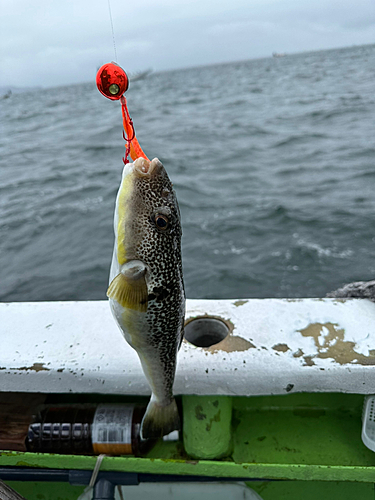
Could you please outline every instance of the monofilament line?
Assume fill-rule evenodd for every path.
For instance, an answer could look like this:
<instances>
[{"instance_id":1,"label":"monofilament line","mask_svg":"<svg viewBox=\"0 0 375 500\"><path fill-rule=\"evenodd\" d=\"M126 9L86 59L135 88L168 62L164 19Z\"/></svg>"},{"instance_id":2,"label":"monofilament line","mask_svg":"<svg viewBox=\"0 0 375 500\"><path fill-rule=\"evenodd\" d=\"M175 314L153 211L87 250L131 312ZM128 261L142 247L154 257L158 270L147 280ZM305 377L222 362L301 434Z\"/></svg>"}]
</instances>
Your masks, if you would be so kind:
<instances>
[{"instance_id":1,"label":"monofilament line","mask_svg":"<svg viewBox=\"0 0 375 500\"><path fill-rule=\"evenodd\" d=\"M113 41L114 50L115 58L115 62L117 62L117 55L115 42L115 38L113 24L112 15L111 11L110 0L108 0L108 4L110 20L112 33Z\"/></svg>"}]
</instances>

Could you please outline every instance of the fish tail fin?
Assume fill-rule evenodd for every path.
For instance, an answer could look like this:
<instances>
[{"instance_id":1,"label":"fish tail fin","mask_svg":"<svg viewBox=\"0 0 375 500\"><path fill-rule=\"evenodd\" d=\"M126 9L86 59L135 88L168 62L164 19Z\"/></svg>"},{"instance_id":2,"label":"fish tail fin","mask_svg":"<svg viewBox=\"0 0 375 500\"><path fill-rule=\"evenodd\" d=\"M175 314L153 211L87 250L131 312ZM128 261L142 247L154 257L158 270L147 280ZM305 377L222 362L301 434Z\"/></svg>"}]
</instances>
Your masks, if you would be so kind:
<instances>
[{"instance_id":1,"label":"fish tail fin","mask_svg":"<svg viewBox=\"0 0 375 500\"><path fill-rule=\"evenodd\" d=\"M180 430L180 419L176 402L173 397L171 401L168 405L162 405L151 399L148 405L141 424L141 438L146 439L159 438L175 430Z\"/></svg>"}]
</instances>

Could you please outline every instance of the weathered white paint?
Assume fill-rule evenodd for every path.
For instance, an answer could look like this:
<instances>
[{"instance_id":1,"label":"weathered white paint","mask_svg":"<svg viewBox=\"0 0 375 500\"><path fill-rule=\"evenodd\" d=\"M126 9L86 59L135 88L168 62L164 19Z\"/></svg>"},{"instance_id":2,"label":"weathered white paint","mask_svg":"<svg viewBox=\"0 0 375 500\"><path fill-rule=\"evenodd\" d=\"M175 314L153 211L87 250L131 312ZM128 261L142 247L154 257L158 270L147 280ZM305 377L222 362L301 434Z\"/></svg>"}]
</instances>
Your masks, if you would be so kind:
<instances>
[{"instance_id":1,"label":"weathered white paint","mask_svg":"<svg viewBox=\"0 0 375 500\"><path fill-rule=\"evenodd\" d=\"M247 301L225 300L187 300L187 318L208 315L230 320L234 324L233 337L241 337L256 346L245 350L228 352L221 350L199 348L184 342L180 350L174 390L176 394L206 394L251 395L325 391L359 393L375 393L375 365L365 365L375 362L375 353L369 354L375 347L375 304L367 300L306 299L295 300L280 299L252 299ZM62 392L89 392L145 395L150 393L137 356L124 340L111 315L107 301L83 302L0 303L0 391ZM322 324L317 327L321 335L315 340L300 333L312 324ZM338 331L337 338L329 337L329 328ZM349 361L343 361L342 350L349 352ZM328 353L330 358L320 358Z\"/></svg>"}]
</instances>

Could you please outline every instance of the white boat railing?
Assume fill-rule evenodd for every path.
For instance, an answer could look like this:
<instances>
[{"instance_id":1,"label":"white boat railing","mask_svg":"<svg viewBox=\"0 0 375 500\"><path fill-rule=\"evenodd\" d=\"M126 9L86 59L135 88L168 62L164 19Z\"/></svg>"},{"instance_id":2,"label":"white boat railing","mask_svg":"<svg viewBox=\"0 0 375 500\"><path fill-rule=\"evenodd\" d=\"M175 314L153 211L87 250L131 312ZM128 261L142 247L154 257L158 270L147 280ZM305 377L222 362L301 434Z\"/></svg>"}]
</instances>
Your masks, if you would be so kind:
<instances>
[{"instance_id":1,"label":"white boat railing","mask_svg":"<svg viewBox=\"0 0 375 500\"><path fill-rule=\"evenodd\" d=\"M189 394L208 395L213 394L246 396L257 395L284 394L298 392L340 392L370 394L375 392L375 304L368 300L344 299L241 299L237 300L187 300L186 337L179 352L174 394ZM123 394L149 395L149 389L136 354L124 340L113 319L107 301L74 302L0 303L0 391Z\"/></svg>"}]
</instances>

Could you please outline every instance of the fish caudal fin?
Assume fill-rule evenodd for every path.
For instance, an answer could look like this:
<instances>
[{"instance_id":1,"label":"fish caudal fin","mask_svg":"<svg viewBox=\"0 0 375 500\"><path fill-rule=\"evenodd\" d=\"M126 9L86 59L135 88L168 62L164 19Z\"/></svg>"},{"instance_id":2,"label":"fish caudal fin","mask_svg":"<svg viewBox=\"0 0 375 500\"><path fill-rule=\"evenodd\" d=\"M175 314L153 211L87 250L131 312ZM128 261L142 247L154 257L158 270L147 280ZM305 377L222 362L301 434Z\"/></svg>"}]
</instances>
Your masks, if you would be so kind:
<instances>
[{"instance_id":1,"label":"fish caudal fin","mask_svg":"<svg viewBox=\"0 0 375 500\"><path fill-rule=\"evenodd\" d=\"M154 401L151 400L148 405L141 424L141 438L146 439L159 438L175 430L180 430L180 420L178 410L174 397L169 405L163 406Z\"/></svg>"},{"instance_id":2,"label":"fish caudal fin","mask_svg":"<svg viewBox=\"0 0 375 500\"><path fill-rule=\"evenodd\" d=\"M120 273L111 282L107 291L107 296L117 301L121 306L143 312L147 312L148 300L148 290L144 274L138 273L138 275L128 273L126 274Z\"/></svg>"}]
</instances>

